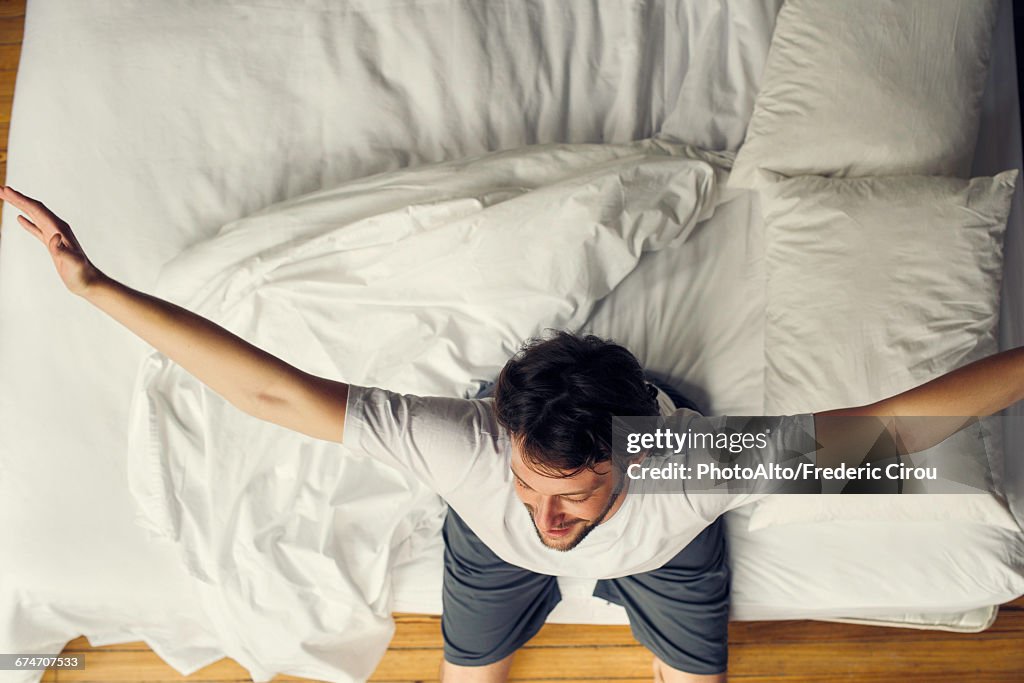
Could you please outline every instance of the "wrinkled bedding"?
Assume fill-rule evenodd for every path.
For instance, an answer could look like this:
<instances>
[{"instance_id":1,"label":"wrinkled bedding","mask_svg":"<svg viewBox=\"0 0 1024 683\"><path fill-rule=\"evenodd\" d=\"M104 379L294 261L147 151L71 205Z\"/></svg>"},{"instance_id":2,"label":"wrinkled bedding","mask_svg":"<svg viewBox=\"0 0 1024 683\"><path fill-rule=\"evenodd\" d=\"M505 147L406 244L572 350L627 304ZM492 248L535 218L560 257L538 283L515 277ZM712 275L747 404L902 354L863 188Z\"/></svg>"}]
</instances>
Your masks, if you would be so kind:
<instances>
[{"instance_id":1,"label":"wrinkled bedding","mask_svg":"<svg viewBox=\"0 0 1024 683\"><path fill-rule=\"evenodd\" d=\"M307 321L288 307L317 293L267 287L272 296L244 292L256 273L287 282L287 269L260 269L286 261L284 235L250 233L227 253L197 256L222 233L244 234L237 222L280 202L382 172L547 143L624 143L650 137L734 152L744 138L780 0L655 0L639 3L345 1L237 0L168 2L29 0L10 131L7 181L69 219L92 258L111 275L143 292L162 287L180 302L226 286L216 268L235 274L234 302L269 309L295 323L308 345L290 350L275 333L226 314L222 320L310 371L341 376L318 337L330 320ZM356 460L327 457L268 426L254 452L218 464L240 479L223 483L235 500L187 487L206 474L166 481L159 467L141 469L125 439L142 360L153 352L144 342L62 289L45 254L4 207L0 262L0 533L6 553L0 567L0 652L57 652L81 633L95 646L142 640L182 674L232 655L260 681L275 671L344 681L373 666L390 625L377 611L387 600L387 581L358 579L360 570L376 570L369 548L400 564L391 587L394 609L437 611L440 557L431 497L414 499L421 517L379 519L385 538L337 538L326 525L345 524L361 500L331 499L336 511L324 523L321 497L346 472L374 471L374 481L351 494L410 500L409 483ZM729 531L746 558L735 566L735 619L765 619L886 615L928 626L977 631L1016 587L1006 573L1021 562L1021 538L968 526L889 528L880 537L874 525L784 527L748 534L742 517ZM650 368L683 383L709 411L737 414L760 411L763 401L759 208L754 197L720 197L713 216L697 224L682 244L645 253L609 296L596 304L589 325L628 344ZM1022 164L1009 0L1002 4L973 175L990 174ZM1024 248L1019 188L1007 236L1001 338L1003 348L1024 342L1021 276ZM859 563L840 561L839 553L862 556L867 543L895 558L919 558L901 577L927 590L893 615L897 586L880 595ZM624 624L623 614L570 585L552 621ZM145 396L168 417L226 410L192 385L166 404L158 393ZM193 422L167 420L150 431L187 454L225 445L198 438ZM433 222L446 210L465 218L484 205L454 198L435 207L419 196L420 212ZM202 524L225 510L222 527L267 528L239 546ZM168 263L196 247L188 258L210 280L175 284ZM479 365L444 378L450 389L473 387L492 360L478 348ZM621 248L593 291L609 286L631 264L636 248ZM307 233L280 215L268 222L300 241L340 226L320 223ZM954 572L932 571L949 541L964 550ZM178 495L198 503L196 516L157 505ZM365 596L361 604L324 606L324 596ZM273 505L255 511L247 500L263 491L274 493ZM5 673L13 681L37 681L43 672ZM187 551L162 533L200 542ZM295 271L320 276L312 260ZM495 206L514 197L498 193L487 200ZM550 309L572 318L573 304ZM325 589L309 581L330 573ZM216 472L217 462L188 460ZM153 493L142 508L134 494ZM941 610L921 621L924 607ZM310 605L290 613L300 597Z\"/></svg>"},{"instance_id":2,"label":"wrinkled bedding","mask_svg":"<svg viewBox=\"0 0 1024 683\"><path fill-rule=\"evenodd\" d=\"M420 395L469 396L495 375L523 340L548 328L580 329L595 304L631 272L644 253L683 243L698 223L712 215L718 194L716 168L696 156L717 161L720 175L729 160L664 143L645 141L626 145L539 145L459 161L386 173L284 202L225 226L215 238L184 252L164 267L154 292L222 325L251 342L313 374ZM307 437L242 413L156 350L143 359L135 389L129 436L129 485L140 507L139 523L175 543L191 573L210 588L225 624L246 624L217 632L229 653L257 675L273 675L303 654L334 675L369 676L391 637L391 567L412 557L436 534L444 503L409 475L340 445Z\"/></svg>"}]
</instances>

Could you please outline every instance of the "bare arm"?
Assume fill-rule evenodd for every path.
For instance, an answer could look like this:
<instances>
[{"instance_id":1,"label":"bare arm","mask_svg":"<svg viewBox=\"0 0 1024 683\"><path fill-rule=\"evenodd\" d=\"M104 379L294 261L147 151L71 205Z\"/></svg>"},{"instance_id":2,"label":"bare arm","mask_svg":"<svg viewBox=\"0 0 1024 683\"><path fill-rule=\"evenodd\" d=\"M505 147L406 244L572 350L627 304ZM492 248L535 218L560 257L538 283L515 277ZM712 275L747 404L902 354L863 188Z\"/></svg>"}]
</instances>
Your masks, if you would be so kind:
<instances>
[{"instance_id":1,"label":"bare arm","mask_svg":"<svg viewBox=\"0 0 1024 683\"><path fill-rule=\"evenodd\" d=\"M234 406L249 414L313 436L341 442L348 385L311 376L277 357L253 345L213 322L172 303L135 290L104 276L83 292L82 296L174 361ZM329 421L322 424L316 420L316 414L304 415L273 399L275 386L311 382L327 390L325 398L337 407Z\"/></svg>"},{"instance_id":2,"label":"bare arm","mask_svg":"<svg viewBox=\"0 0 1024 683\"><path fill-rule=\"evenodd\" d=\"M829 466L843 462L852 465L851 459L866 455L865 462L921 451L934 446L980 417L992 415L1024 398L1024 347L992 355L957 369L912 389L869 405L828 411L814 414L816 437L821 447L818 452L818 464Z\"/></svg>"},{"instance_id":3,"label":"bare arm","mask_svg":"<svg viewBox=\"0 0 1024 683\"><path fill-rule=\"evenodd\" d=\"M20 224L46 245L57 270L68 289L99 308L178 364L234 406L251 415L318 438L342 442L348 390L347 384L313 376L258 348L213 322L172 303L132 289L106 276L89 261L69 226L41 203L8 187L0 189L0 197L28 215L19 217ZM277 397L288 395L288 402Z\"/></svg>"}]
</instances>

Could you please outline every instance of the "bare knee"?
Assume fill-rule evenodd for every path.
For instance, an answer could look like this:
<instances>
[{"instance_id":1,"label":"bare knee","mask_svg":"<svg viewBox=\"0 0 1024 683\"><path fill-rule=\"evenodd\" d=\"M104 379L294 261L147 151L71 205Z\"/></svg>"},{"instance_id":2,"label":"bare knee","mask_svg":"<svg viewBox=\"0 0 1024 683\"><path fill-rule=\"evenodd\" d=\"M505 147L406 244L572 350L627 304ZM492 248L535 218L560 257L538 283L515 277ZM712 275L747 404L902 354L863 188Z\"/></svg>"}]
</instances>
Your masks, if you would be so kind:
<instances>
[{"instance_id":1,"label":"bare knee","mask_svg":"<svg viewBox=\"0 0 1024 683\"><path fill-rule=\"evenodd\" d=\"M453 664L442 659L440 669L440 682L445 683L505 683L508 679L514 653L501 660L484 666L463 666Z\"/></svg>"},{"instance_id":2,"label":"bare knee","mask_svg":"<svg viewBox=\"0 0 1024 683\"><path fill-rule=\"evenodd\" d=\"M655 656L653 661L654 683L726 683L726 673L714 674L696 674L680 671L669 666Z\"/></svg>"}]
</instances>

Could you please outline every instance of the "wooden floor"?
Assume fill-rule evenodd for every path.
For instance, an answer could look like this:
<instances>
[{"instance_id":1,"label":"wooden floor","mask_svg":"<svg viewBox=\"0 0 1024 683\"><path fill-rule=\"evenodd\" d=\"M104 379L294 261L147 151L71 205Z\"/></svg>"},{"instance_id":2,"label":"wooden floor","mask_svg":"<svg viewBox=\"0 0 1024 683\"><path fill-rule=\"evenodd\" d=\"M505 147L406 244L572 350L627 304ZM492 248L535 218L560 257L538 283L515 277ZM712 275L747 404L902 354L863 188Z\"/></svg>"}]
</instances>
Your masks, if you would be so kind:
<instances>
[{"instance_id":1,"label":"wooden floor","mask_svg":"<svg viewBox=\"0 0 1024 683\"><path fill-rule=\"evenodd\" d=\"M2 144L0 151L0 184L6 182L7 144L16 73L20 54L24 23L25 0L0 0L0 140Z\"/></svg>"},{"instance_id":2,"label":"wooden floor","mask_svg":"<svg viewBox=\"0 0 1024 683\"><path fill-rule=\"evenodd\" d=\"M980 634L965 634L802 621L731 623L729 680L747 683L854 682L889 683L1024 682L1024 597L1001 608L996 624ZM548 624L517 654L511 680L532 683L599 681L634 683L650 681L650 655L634 641L627 626L580 626ZM82 637L70 643L64 652L85 653L86 669L79 671L48 671L43 681L76 682L250 681L244 668L226 658L185 678L177 674L142 643L91 648ZM397 630L391 646L371 681L392 682L436 681L441 654L441 635L438 617L396 615ZM281 675L273 681L307 681L311 679Z\"/></svg>"},{"instance_id":3,"label":"wooden floor","mask_svg":"<svg viewBox=\"0 0 1024 683\"><path fill-rule=\"evenodd\" d=\"M807 621L731 623L730 630L730 679L753 683L779 683L848 681L917 683L980 682L1024 683L1024 597L1002 607L996 624L981 634L964 634L846 625ZM570 683L574 681L615 681L633 683L650 680L650 656L632 637L628 627L548 625L517 655L512 680L535 683ZM83 637L70 642L64 652L86 653L86 669L79 671L48 671L42 680L53 682L100 682L250 681L245 669L226 658L187 677L180 676L142 643L91 648ZM394 682L435 681L441 656L441 635L438 617L398 615L396 636L371 681ZM0 182L5 182L8 128L24 19L25 0L0 0ZM312 679L278 676L274 681L307 681Z\"/></svg>"}]
</instances>

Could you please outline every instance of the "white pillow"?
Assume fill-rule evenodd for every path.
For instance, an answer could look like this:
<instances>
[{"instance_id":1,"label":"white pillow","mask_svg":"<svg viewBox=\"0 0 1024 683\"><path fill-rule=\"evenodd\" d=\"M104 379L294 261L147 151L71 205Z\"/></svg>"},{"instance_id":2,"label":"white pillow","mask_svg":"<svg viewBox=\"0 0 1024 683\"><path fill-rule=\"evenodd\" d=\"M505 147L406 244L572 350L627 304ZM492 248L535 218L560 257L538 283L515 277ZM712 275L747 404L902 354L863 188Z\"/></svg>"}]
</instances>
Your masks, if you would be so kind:
<instances>
[{"instance_id":1,"label":"white pillow","mask_svg":"<svg viewBox=\"0 0 1024 683\"><path fill-rule=\"evenodd\" d=\"M766 369L766 412L771 415L821 411L873 402L913 387L997 350L995 336L1001 275L1002 238L1017 173L1014 169L991 178L961 179L908 176L852 179L800 177L769 184L761 190L766 233L767 303L765 341ZM973 494L897 496L875 495L774 496L759 502L751 517L750 529L778 524L836 519L959 519L1018 529L996 491L993 495ZM985 430L986 450L998 454L998 445ZM989 466L999 469L998 456Z\"/></svg>"},{"instance_id":2,"label":"white pillow","mask_svg":"<svg viewBox=\"0 0 1024 683\"><path fill-rule=\"evenodd\" d=\"M992 0L789 0L780 11L754 111L730 181L733 187L751 188L763 183L756 170L762 168L786 175L862 176L911 174L967 177L977 137L981 95L985 84L996 5Z\"/></svg>"},{"instance_id":3,"label":"white pillow","mask_svg":"<svg viewBox=\"0 0 1024 683\"><path fill-rule=\"evenodd\" d=\"M1019 532L1020 528L1002 500L991 495L965 494L884 495L880 494L818 495L782 495L762 499L754 505L748 524L749 531L790 524L853 520L888 523L898 522L931 522L938 521L961 522L975 522Z\"/></svg>"}]
</instances>

